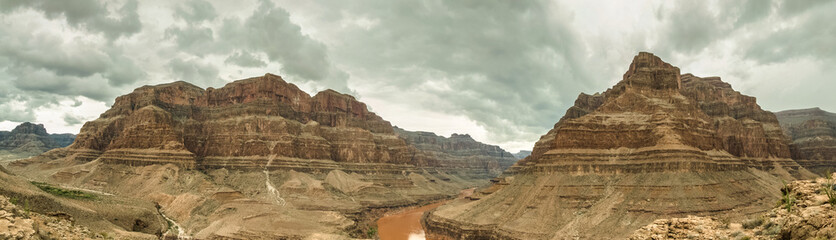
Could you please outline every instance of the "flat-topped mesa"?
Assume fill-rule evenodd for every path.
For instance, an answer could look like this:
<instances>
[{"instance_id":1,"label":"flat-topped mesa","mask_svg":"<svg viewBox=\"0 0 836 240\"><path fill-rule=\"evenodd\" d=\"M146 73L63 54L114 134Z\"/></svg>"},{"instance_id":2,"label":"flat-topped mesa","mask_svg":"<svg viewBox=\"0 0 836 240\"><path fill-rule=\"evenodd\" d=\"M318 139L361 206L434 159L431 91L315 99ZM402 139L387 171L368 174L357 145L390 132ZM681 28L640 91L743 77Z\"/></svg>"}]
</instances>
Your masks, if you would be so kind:
<instances>
[{"instance_id":1,"label":"flat-topped mesa","mask_svg":"<svg viewBox=\"0 0 836 240\"><path fill-rule=\"evenodd\" d=\"M836 171L836 114L825 111L819 108L810 108L812 109L788 110L775 113L785 134L792 139L792 157L802 166L816 173L824 175L828 172L832 172Z\"/></svg>"},{"instance_id":2,"label":"flat-topped mesa","mask_svg":"<svg viewBox=\"0 0 836 240\"><path fill-rule=\"evenodd\" d=\"M171 163L189 167L220 167L224 166L253 167L263 166L275 157L274 165L290 165L307 170L304 164L294 163L295 159L328 160L349 163L385 163L410 164L411 148L394 134L391 124L368 110L365 104L348 95L331 90L323 91L312 97L294 85L286 82L276 75L268 74L261 77L250 78L229 83L222 88L205 90L185 82L181 82L141 87L129 94L119 97L111 108L98 119L85 124L72 148L80 158L88 160L100 158L106 161L132 164Z\"/></svg>"},{"instance_id":3,"label":"flat-topped mesa","mask_svg":"<svg viewBox=\"0 0 836 240\"><path fill-rule=\"evenodd\" d=\"M648 53L639 53L621 81L603 93L591 95L583 94L552 129L536 142L531 155L516 163L491 187L478 192L467 201L453 201L432 211L423 220L430 238L447 237L453 239L547 239L578 238L601 239L624 238L636 229L658 218L698 215L726 218L745 218L771 208L778 196L781 180L812 175L789 158L788 141L782 134L775 116L759 107L754 98L740 94L718 78L701 78L688 74L679 76L679 69Z\"/></svg>"}]
</instances>

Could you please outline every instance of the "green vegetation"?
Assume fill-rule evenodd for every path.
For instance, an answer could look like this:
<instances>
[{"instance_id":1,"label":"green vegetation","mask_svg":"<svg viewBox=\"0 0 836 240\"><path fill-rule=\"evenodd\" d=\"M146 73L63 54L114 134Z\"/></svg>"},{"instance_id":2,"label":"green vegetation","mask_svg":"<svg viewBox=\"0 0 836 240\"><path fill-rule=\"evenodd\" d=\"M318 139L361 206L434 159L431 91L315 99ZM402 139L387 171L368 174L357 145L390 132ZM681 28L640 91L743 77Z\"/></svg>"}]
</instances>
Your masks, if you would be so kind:
<instances>
[{"instance_id":1,"label":"green vegetation","mask_svg":"<svg viewBox=\"0 0 836 240\"><path fill-rule=\"evenodd\" d=\"M373 227L369 227L366 233L368 238L375 238L377 235L377 228Z\"/></svg>"},{"instance_id":2,"label":"green vegetation","mask_svg":"<svg viewBox=\"0 0 836 240\"><path fill-rule=\"evenodd\" d=\"M832 173L828 172L825 176L826 180L826 182L823 187L823 191L827 197L829 202L832 206L836 206L836 191L833 180Z\"/></svg>"},{"instance_id":3,"label":"green vegetation","mask_svg":"<svg viewBox=\"0 0 836 240\"><path fill-rule=\"evenodd\" d=\"M55 187L49 184L40 182L30 182L39 188L44 191L53 195L63 197L75 199L88 200L96 199L96 195L95 195L81 191L75 190L69 190L61 188Z\"/></svg>"},{"instance_id":4,"label":"green vegetation","mask_svg":"<svg viewBox=\"0 0 836 240\"><path fill-rule=\"evenodd\" d=\"M782 192L782 199L780 203L781 203L788 212L791 212L793 207L796 203L797 202L796 195L797 195L792 188L787 183L782 180L783 186L781 190Z\"/></svg>"}]
</instances>

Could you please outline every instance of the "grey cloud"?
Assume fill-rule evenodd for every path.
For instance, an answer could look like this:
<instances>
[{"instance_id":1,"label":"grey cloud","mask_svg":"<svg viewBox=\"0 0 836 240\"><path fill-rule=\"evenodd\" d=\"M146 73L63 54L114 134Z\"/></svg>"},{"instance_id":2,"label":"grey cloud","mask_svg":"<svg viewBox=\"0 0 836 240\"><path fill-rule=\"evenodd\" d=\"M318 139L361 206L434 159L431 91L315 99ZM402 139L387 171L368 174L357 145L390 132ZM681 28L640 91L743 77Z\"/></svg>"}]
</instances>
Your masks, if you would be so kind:
<instances>
[{"instance_id":1,"label":"grey cloud","mask_svg":"<svg viewBox=\"0 0 836 240\"><path fill-rule=\"evenodd\" d=\"M548 1L365 1L360 4L342 1L319 1L312 12L318 15L305 17L322 21L320 30L338 35L330 43L341 47L333 49L333 56L352 74L352 78L376 83L377 88L395 88L403 97L395 99L387 93L363 93L368 96L421 105L425 109L466 116L487 129L491 139L501 142L523 139L535 139L549 129L559 118L581 89L607 79L593 79L584 71L586 59L579 38L568 25L570 14L561 11L561 6L551 7ZM358 19L367 19L374 24L353 24ZM412 95L412 90L422 93Z\"/></svg>"},{"instance_id":2,"label":"grey cloud","mask_svg":"<svg viewBox=\"0 0 836 240\"><path fill-rule=\"evenodd\" d=\"M267 60L281 64L281 72L287 79L302 82L315 82L321 86L330 88L343 92L352 93L347 84L348 74L335 66L329 58L327 46L302 33L301 28L290 20L289 12L277 7L269 1L261 1L250 16L244 18L232 17L226 17L218 27L207 27L191 23L184 26L169 27L166 31L167 37L175 40L179 50L198 56L219 55L228 57L226 62L246 67L256 66L266 66L266 63L260 64L238 52L247 52L255 54L262 53L267 56Z\"/></svg>"},{"instance_id":3,"label":"grey cloud","mask_svg":"<svg viewBox=\"0 0 836 240\"><path fill-rule=\"evenodd\" d=\"M660 46L663 51L660 55L667 55L671 52L679 52L689 54L698 53L717 40L724 34L730 30L730 25L725 24L724 20L724 15L710 10L708 1L694 0L685 0L687 1L669 2L665 3L675 3L671 10L666 11L662 11L658 17L664 24L662 27L662 37Z\"/></svg>"},{"instance_id":4,"label":"grey cloud","mask_svg":"<svg viewBox=\"0 0 836 240\"><path fill-rule=\"evenodd\" d=\"M175 8L175 16L182 19L186 20L188 22L199 22L204 21L211 20L215 19L218 15L213 5L209 2L202 0L191 0Z\"/></svg>"},{"instance_id":5,"label":"grey cloud","mask_svg":"<svg viewBox=\"0 0 836 240\"><path fill-rule=\"evenodd\" d=\"M70 26L104 34L108 39L115 39L124 36L130 36L140 31L142 27L137 10L138 4L136 0L129 0L114 12L109 11L104 3L94 0L62 1L38 0L0 0L0 12L7 13L22 8L28 8L42 12L47 18L51 19L64 18ZM111 17L118 14L118 18Z\"/></svg>"},{"instance_id":6,"label":"grey cloud","mask_svg":"<svg viewBox=\"0 0 836 240\"><path fill-rule=\"evenodd\" d=\"M0 56L6 63L5 70L12 85L23 91L36 91L45 92L67 96L83 96L102 101L109 101L120 92L115 87L123 86L135 82L139 79L144 78L145 74L133 61L122 54L120 48L110 45L103 46L90 42L68 40L48 32L34 33L20 26L7 26L6 28L0 27Z\"/></svg>"},{"instance_id":7,"label":"grey cloud","mask_svg":"<svg viewBox=\"0 0 836 240\"><path fill-rule=\"evenodd\" d=\"M223 83L218 75L219 71L216 67L210 64L201 62L195 59L187 60L182 60L178 58L170 61L169 64L173 75L177 77L177 80L181 80L193 83L203 87L219 87L219 85Z\"/></svg>"},{"instance_id":8,"label":"grey cloud","mask_svg":"<svg viewBox=\"0 0 836 240\"><path fill-rule=\"evenodd\" d=\"M180 51L188 52L199 56L203 56L207 54L218 53L220 49L221 42L214 41L213 29L206 27L191 25L183 27L171 27L166 29L165 36L170 39L174 39Z\"/></svg>"},{"instance_id":9,"label":"grey cloud","mask_svg":"<svg viewBox=\"0 0 836 240\"><path fill-rule=\"evenodd\" d=\"M836 15L832 14L836 11L836 1L832 1L825 5L817 5L816 9L808 10L805 16L794 18L798 22L790 27L774 31L766 31L752 38L750 42L746 42L741 50L746 57L764 64L786 61L796 57L810 57L836 63L836 28L835 24L822 24L836 22ZM783 6L797 4L795 1L786 1Z\"/></svg>"},{"instance_id":10,"label":"grey cloud","mask_svg":"<svg viewBox=\"0 0 836 240\"><path fill-rule=\"evenodd\" d=\"M242 67L249 67L253 68L258 67L265 67L268 65L257 56L248 52L244 51L236 51L225 60L225 63L229 64L233 64Z\"/></svg>"},{"instance_id":11,"label":"grey cloud","mask_svg":"<svg viewBox=\"0 0 836 240\"><path fill-rule=\"evenodd\" d=\"M68 125L75 125L80 124L84 122L84 120L77 116L76 116L69 114L64 114L63 118L64 122Z\"/></svg>"},{"instance_id":12,"label":"grey cloud","mask_svg":"<svg viewBox=\"0 0 836 240\"><path fill-rule=\"evenodd\" d=\"M831 0L781 0L780 11L781 13L787 16L790 16L798 14L823 4L830 3L834 2Z\"/></svg>"},{"instance_id":13,"label":"grey cloud","mask_svg":"<svg viewBox=\"0 0 836 240\"><path fill-rule=\"evenodd\" d=\"M220 39L229 39L230 43L239 43L235 46L254 52L264 52L270 60L281 63L283 72L287 74L301 78L302 80L313 81L342 92L351 92L347 85L347 74L338 69L330 62L325 45L303 34L300 27L291 21L289 13L283 9L275 7L270 1L262 1L252 15L242 21L238 19L226 19L219 31Z\"/></svg>"}]
</instances>

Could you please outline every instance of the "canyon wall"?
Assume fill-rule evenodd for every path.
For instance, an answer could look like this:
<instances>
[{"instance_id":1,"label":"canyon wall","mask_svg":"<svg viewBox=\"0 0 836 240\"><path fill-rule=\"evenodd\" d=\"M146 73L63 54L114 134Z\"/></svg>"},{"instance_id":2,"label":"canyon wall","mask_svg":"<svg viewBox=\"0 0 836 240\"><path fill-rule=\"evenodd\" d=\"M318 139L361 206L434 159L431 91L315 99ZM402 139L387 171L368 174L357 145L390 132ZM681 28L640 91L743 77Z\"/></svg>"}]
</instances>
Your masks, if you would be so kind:
<instances>
[{"instance_id":1,"label":"canyon wall","mask_svg":"<svg viewBox=\"0 0 836 240\"><path fill-rule=\"evenodd\" d=\"M461 189L483 186L516 160L511 154L496 146L479 143L466 135L457 135L447 138L424 132L410 132L396 129L352 96L328 89L311 96L278 76L268 75L236 81L217 89L205 89L183 82L141 87L126 95L118 97L112 107L95 120L86 123L72 145L31 158L10 163L9 170L34 180L62 184L127 198L158 206L161 217L173 222L182 231L168 230L166 236L193 236L200 239L240 239L263 238L277 239L368 238L376 218L386 211L447 199L457 195Z\"/></svg>"},{"instance_id":2,"label":"canyon wall","mask_svg":"<svg viewBox=\"0 0 836 240\"><path fill-rule=\"evenodd\" d=\"M785 134L792 139L792 153L793 157L799 164L812 171L822 175L827 173L836 171L836 114L824 111L819 108L781 111L775 114L780 122Z\"/></svg>"},{"instance_id":3,"label":"canyon wall","mask_svg":"<svg viewBox=\"0 0 836 240\"><path fill-rule=\"evenodd\" d=\"M648 52L636 56L620 82L603 93L581 94L563 118L536 143L530 156L514 165L492 186L482 190L469 199L453 201L427 214L423 220L431 238L483 239L625 238L633 231L660 217L699 215L740 218L766 211L774 205L781 180L813 176L792 160L788 139L783 136L776 117L758 106L754 98L740 94L716 77L702 78L687 74L680 74L680 70Z\"/></svg>"},{"instance_id":4,"label":"canyon wall","mask_svg":"<svg viewBox=\"0 0 836 240\"><path fill-rule=\"evenodd\" d=\"M0 131L0 160L7 159L13 159L29 157L45 152L51 149L65 147L69 145L73 142L75 135L71 134L49 134L42 124L35 124L26 122L17 126L11 131Z\"/></svg>"},{"instance_id":5,"label":"canyon wall","mask_svg":"<svg viewBox=\"0 0 836 240\"><path fill-rule=\"evenodd\" d=\"M500 171L506 169L515 163L517 159L514 155L504 150L498 146L485 144L477 141L467 134L452 134L450 138L439 136L431 132L409 131L396 127L395 131L398 136L405 140L408 144L417 148L412 161L419 165L450 169L480 169L495 175L499 175Z\"/></svg>"}]
</instances>

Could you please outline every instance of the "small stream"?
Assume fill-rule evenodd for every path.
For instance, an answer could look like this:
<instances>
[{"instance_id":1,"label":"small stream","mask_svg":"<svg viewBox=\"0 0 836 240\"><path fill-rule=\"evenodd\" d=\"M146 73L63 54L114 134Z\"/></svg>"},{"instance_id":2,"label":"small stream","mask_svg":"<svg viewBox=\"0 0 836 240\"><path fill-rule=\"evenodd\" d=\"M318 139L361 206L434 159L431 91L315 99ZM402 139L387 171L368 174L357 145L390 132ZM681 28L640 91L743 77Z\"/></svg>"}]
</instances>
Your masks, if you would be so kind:
<instances>
[{"instance_id":1,"label":"small stream","mask_svg":"<svg viewBox=\"0 0 836 240\"><path fill-rule=\"evenodd\" d=\"M269 165L272 163L274 156L271 155L267 163L264 168L264 172L266 179L266 187L269 194L272 195L277 204L281 206L285 206L286 205L286 201L280 196L280 193L274 186L271 182L270 179Z\"/></svg>"},{"instance_id":2,"label":"small stream","mask_svg":"<svg viewBox=\"0 0 836 240\"><path fill-rule=\"evenodd\" d=\"M170 226L169 229L162 235L165 237L169 236L170 233L172 229L173 228L177 230L176 236L175 236L177 240L184 239L191 239L191 237L186 234L184 229L175 221L167 216L161 211L163 210L158 209L158 213L171 224L174 226Z\"/></svg>"}]
</instances>

